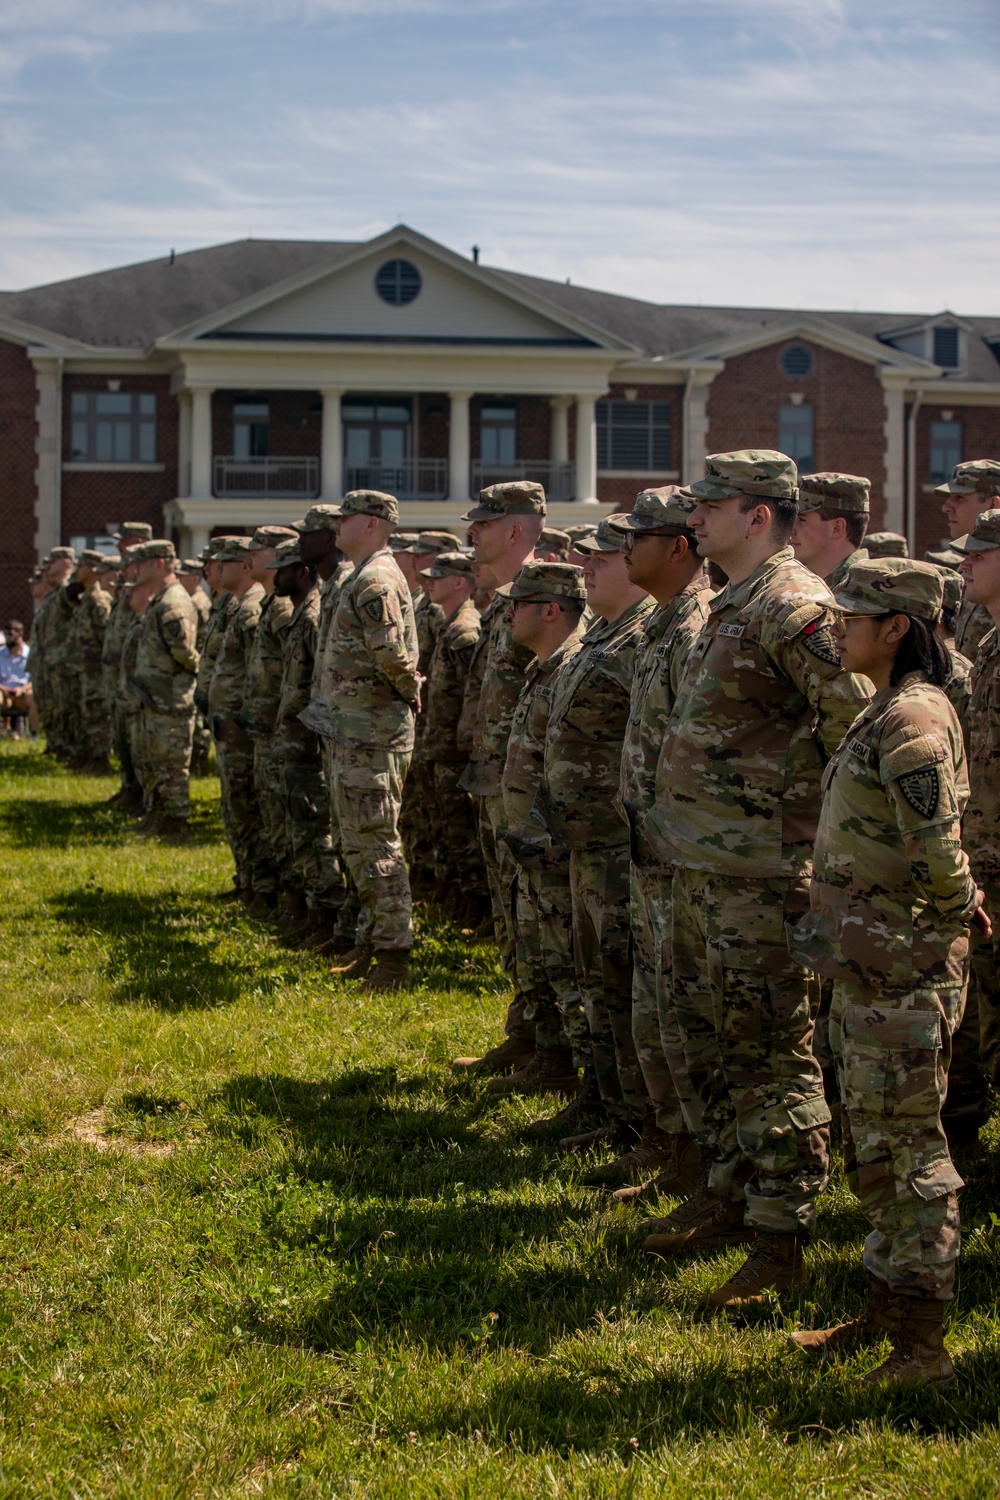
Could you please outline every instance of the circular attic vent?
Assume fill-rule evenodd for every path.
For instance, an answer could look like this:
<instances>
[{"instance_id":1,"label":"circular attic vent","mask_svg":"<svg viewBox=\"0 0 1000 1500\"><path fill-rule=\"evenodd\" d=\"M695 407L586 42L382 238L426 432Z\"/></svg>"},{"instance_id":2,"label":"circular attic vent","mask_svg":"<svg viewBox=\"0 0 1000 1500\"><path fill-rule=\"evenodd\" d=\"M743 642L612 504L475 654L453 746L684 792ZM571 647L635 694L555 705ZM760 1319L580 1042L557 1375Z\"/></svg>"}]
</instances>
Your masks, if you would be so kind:
<instances>
[{"instance_id":1,"label":"circular attic vent","mask_svg":"<svg viewBox=\"0 0 1000 1500\"><path fill-rule=\"evenodd\" d=\"M781 358L781 366L785 374L793 378L803 378L811 373L813 366L813 358L811 352L805 347L801 345L792 345L783 352Z\"/></svg>"},{"instance_id":2,"label":"circular attic vent","mask_svg":"<svg viewBox=\"0 0 1000 1500\"><path fill-rule=\"evenodd\" d=\"M401 259L393 259L383 264L376 274L375 287L380 297L390 305L401 306L412 302L418 295L421 289L421 276L417 267L407 260Z\"/></svg>"}]
</instances>

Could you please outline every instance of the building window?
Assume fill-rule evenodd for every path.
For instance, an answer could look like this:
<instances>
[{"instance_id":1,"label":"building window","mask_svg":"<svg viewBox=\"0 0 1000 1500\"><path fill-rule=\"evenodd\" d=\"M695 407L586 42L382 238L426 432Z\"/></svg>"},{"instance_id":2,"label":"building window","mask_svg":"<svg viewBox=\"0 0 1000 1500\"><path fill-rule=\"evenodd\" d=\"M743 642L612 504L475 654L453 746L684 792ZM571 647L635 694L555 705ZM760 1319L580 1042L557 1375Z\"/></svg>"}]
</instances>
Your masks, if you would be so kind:
<instances>
[{"instance_id":1,"label":"building window","mask_svg":"<svg viewBox=\"0 0 1000 1500\"><path fill-rule=\"evenodd\" d=\"M235 400L233 407L233 456L238 459L245 459L268 456L270 452L269 429L269 402Z\"/></svg>"},{"instance_id":2,"label":"building window","mask_svg":"<svg viewBox=\"0 0 1000 1500\"><path fill-rule=\"evenodd\" d=\"M930 481L937 485L949 478L955 465L962 461L962 423L955 421L943 421L939 420L930 422Z\"/></svg>"},{"instance_id":3,"label":"building window","mask_svg":"<svg viewBox=\"0 0 1000 1500\"><path fill-rule=\"evenodd\" d=\"M791 378L803 378L809 375L813 368L813 356L809 349L802 345L796 344L785 349L781 356L781 366L784 373Z\"/></svg>"},{"instance_id":4,"label":"building window","mask_svg":"<svg viewBox=\"0 0 1000 1500\"><path fill-rule=\"evenodd\" d=\"M795 460L800 474L812 472L814 468L814 407L805 404L793 405L781 405L779 412L779 429L778 446L781 451Z\"/></svg>"},{"instance_id":5,"label":"building window","mask_svg":"<svg viewBox=\"0 0 1000 1500\"><path fill-rule=\"evenodd\" d=\"M936 326L933 330L933 363L945 369L955 369L959 367L959 329L954 326Z\"/></svg>"},{"instance_id":6,"label":"building window","mask_svg":"<svg viewBox=\"0 0 1000 1500\"><path fill-rule=\"evenodd\" d=\"M603 400L596 404L597 450L597 466L599 470L621 470L647 474L670 471L672 467L672 408L669 402L651 402L620 400Z\"/></svg>"},{"instance_id":7,"label":"building window","mask_svg":"<svg viewBox=\"0 0 1000 1500\"><path fill-rule=\"evenodd\" d=\"M140 392L74 391L71 395L71 427L70 460L76 462L115 463L154 463L156 459L156 394Z\"/></svg>"},{"instance_id":8,"label":"building window","mask_svg":"<svg viewBox=\"0 0 1000 1500\"><path fill-rule=\"evenodd\" d=\"M418 296L422 284L420 271L415 265L405 259L393 259L383 264L376 274L375 285L379 296L390 305L398 306L410 303Z\"/></svg>"},{"instance_id":9,"label":"building window","mask_svg":"<svg viewBox=\"0 0 1000 1500\"><path fill-rule=\"evenodd\" d=\"M517 410L515 406L484 405L481 410L480 423L480 456L483 463L493 466L514 465L517 455Z\"/></svg>"}]
</instances>

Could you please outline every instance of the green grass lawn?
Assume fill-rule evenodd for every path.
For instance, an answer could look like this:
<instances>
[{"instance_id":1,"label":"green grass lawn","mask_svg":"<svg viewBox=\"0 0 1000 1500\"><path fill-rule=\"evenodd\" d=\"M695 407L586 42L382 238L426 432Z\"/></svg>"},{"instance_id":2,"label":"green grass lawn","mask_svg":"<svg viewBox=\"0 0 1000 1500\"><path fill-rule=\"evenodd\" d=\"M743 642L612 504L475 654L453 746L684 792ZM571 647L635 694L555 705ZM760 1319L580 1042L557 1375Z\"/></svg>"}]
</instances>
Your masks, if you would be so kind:
<instances>
[{"instance_id":1,"label":"green grass lawn","mask_svg":"<svg viewBox=\"0 0 1000 1500\"><path fill-rule=\"evenodd\" d=\"M493 1103L449 1072L450 1057L497 1040L506 991L492 955L424 912L414 958L418 987L401 997L369 998L281 946L218 899L231 880L212 780L196 784L195 840L181 851L129 838L101 803L114 786L53 770L32 745L0 746L0 840L3 858L0 1365L0 1496L451 1496L890 1497L987 1499L1000 1493L1000 1367L997 1133L967 1174L965 1250L949 1339L960 1377L953 1391L887 1395L857 1386L874 1354L817 1372L786 1344L785 1329L854 1313L864 1300L859 1261L863 1224L842 1184L823 1200L809 1291L750 1321L703 1319L694 1299L740 1259L739 1252L654 1270L641 1261L642 1217L577 1184L581 1169L521 1135L538 1102Z\"/></svg>"}]
</instances>

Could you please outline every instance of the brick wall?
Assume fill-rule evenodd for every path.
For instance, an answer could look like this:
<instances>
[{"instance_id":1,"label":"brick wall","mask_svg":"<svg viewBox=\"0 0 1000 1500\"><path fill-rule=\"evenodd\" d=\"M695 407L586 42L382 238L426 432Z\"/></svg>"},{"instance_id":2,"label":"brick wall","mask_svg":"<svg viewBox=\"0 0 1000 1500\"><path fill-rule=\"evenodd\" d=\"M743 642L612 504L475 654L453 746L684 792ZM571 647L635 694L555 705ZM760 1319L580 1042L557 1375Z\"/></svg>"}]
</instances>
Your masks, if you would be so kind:
<instances>
[{"instance_id":1,"label":"brick wall","mask_svg":"<svg viewBox=\"0 0 1000 1500\"><path fill-rule=\"evenodd\" d=\"M446 394L421 394L417 399L418 413L418 458L447 460L449 443L449 402Z\"/></svg>"},{"instance_id":2,"label":"brick wall","mask_svg":"<svg viewBox=\"0 0 1000 1500\"><path fill-rule=\"evenodd\" d=\"M235 402L245 401L268 402L270 416L270 453L275 456L320 457L322 444L322 398L319 392L301 391L278 391L245 393L229 390L213 392L212 406L213 456L233 456L233 408Z\"/></svg>"},{"instance_id":3,"label":"brick wall","mask_svg":"<svg viewBox=\"0 0 1000 1500\"><path fill-rule=\"evenodd\" d=\"M779 406L790 403L791 394L798 393L814 408L816 470L836 470L864 475L872 480L872 531L881 529L884 495L885 406L881 383L873 368L843 354L800 339L782 341L730 359L708 389L708 452L747 448L778 448ZM791 378L781 369L781 355L792 344L805 346L813 356L813 370L803 378Z\"/></svg>"},{"instance_id":4,"label":"brick wall","mask_svg":"<svg viewBox=\"0 0 1000 1500\"><path fill-rule=\"evenodd\" d=\"M164 505L178 495L178 401L169 392L169 377L134 373L116 375L122 392L155 392L157 396L157 463L163 465L162 471L116 471L114 467L80 472L62 470L61 539L65 545L71 536L105 534L108 523L132 520L149 522L155 537L164 534ZM108 375L66 374L63 393L63 461L70 454L71 393L80 390L108 390Z\"/></svg>"},{"instance_id":5,"label":"brick wall","mask_svg":"<svg viewBox=\"0 0 1000 1500\"><path fill-rule=\"evenodd\" d=\"M669 402L672 412L672 443L671 470L681 472L683 463L682 445L683 433L683 385L628 385L614 384L609 387L608 399ZM650 474L621 475L603 474L598 471L597 498L603 502L614 506L615 510L631 510L636 494L645 488L654 488L670 481L664 475ZM575 420L571 421L570 458L574 455L575 431ZM626 390L635 393L632 397L626 396ZM575 409L571 408L571 418L575 418Z\"/></svg>"},{"instance_id":6,"label":"brick wall","mask_svg":"<svg viewBox=\"0 0 1000 1500\"><path fill-rule=\"evenodd\" d=\"M962 424L962 441L961 456L963 460L1000 456L1000 408L975 406L964 407L941 403L922 407L916 415L916 554L919 558L927 548L939 546L948 535L948 528L940 509L940 498L926 492L930 483L930 423L942 420L958 422Z\"/></svg>"},{"instance_id":7,"label":"brick wall","mask_svg":"<svg viewBox=\"0 0 1000 1500\"><path fill-rule=\"evenodd\" d=\"M0 550L0 622L12 616L24 620L29 631L33 613L33 604L26 581L35 560L36 438L37 434L36 413L37 395L34 369L23 347L0 341L0 533L3 537L3 546Z\"/></svg>"}]
</instances>

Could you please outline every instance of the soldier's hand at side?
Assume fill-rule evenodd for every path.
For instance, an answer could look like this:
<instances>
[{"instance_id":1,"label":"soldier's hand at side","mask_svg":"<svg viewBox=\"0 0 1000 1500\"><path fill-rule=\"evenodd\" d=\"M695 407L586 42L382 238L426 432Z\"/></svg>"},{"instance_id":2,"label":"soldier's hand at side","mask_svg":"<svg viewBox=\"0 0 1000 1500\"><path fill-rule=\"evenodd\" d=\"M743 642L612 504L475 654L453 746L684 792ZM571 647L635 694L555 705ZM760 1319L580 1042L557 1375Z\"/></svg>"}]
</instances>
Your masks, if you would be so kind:
<instances>
[{"instance_id":1,"label":"soldier's hand at side","mask_svg":"<svg viewBox=\"0 0 1000 1500\"><path fill-rule=\"evenodd\" d=\"M985 907L985 892L979 888L977 892L977 906L972 917L972 925L978 928L986 938L992 937L993 927L991 919Z\"/></svg>"}]
</instances>

